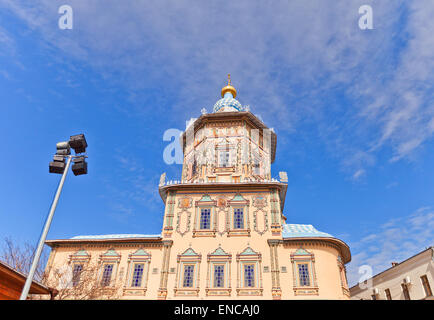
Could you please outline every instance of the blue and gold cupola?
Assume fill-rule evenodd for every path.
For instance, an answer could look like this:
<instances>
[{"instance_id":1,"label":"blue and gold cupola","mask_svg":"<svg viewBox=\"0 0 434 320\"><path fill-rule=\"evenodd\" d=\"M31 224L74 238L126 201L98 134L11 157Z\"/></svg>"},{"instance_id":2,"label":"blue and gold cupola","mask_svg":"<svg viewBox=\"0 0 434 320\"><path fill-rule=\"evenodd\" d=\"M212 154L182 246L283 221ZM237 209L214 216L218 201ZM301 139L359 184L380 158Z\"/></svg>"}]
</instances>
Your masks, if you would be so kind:
<instances>
[{"instance_id":1,"label":"blue and gold cupola","mask_svg":"<svg viewBox=\"0 0 434 320\"><path fill-rule=\"evenodd\" d=\"M215 105L214 104L213 111L214 113L219 112L230 112L243 111L243 108L239 101L235 99L237 92L236 90L231 84L230 74L228 74L228 85L222 88L221 93L222 99L218 100Z\"/></svg>"}]
</instances>

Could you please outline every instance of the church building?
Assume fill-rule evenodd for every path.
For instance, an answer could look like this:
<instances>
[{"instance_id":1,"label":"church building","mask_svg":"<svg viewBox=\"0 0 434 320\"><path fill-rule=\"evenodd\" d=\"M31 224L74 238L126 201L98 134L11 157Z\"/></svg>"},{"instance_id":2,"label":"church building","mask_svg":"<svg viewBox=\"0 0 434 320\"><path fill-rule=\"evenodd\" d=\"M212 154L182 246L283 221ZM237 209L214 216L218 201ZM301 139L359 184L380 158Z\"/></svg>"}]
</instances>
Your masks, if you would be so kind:
<instances>
[{"instance_id":1,"label":"church building","mask_svg":"<svg viewBox=\"0 0 434 320\"><path fill-rule=\"evenodd\" d=\"M284 211L288 180L285 172L279 172L279 179L272 178L271 167L276 155L276 134L236 99L237 92L230 82L221 91L222 98L215 103L212 113L202 112L201 116L190 123L180 139L183 152L182 176L177 180L167 180L165 173L160 178L159 193L165 206L161 233L156 235L130 234L91 236L77 236L70 239L46 240L52 251L47 264L48 283L65 293L64 297L74 299L81 295L93 298L140 299L302 299L350 299L345 266L352 258L347 244L327 233L319 231L312 225L287 223ZM93 289L84 289L90 282L84 270L92 270L91 277L95 284ZM98 291L100 296L83 291ZM80 287L82 291L71 295L76 289Z\"/></svg>"}]
</instances>

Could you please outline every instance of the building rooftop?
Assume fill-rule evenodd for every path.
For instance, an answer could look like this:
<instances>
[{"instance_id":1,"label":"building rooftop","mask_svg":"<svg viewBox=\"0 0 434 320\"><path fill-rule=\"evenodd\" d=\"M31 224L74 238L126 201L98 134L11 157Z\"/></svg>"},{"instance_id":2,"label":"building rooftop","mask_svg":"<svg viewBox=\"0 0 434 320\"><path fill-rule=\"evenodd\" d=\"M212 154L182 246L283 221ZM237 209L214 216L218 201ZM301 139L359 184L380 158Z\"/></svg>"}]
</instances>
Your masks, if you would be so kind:
<instances>
[{"instance_id":1,"label":"building rooftop","mask_svg":"<svg viewBox=\"0 0 434 320\"><path fill-rule=\"evenodd\" d=\"M306 224L284 224L283 226L282 237L285 238L291 238L314 237L321 237L334 238L333 236L327 233L319 231L312 226L314 225Z\"/></svg>"},{"instance_id":2,"label":"building rooftop","mask_svg":"<svg viewBox=\"0 0 434 320\"><path fill-rule=\"evenodd\" d=\"M76 240L85 240L90 239L88 240L95 239L116 239L145 238L158 238L162 236L159 234L150 235L142 234L109 234L105 235L85 235L75 236L69 239Z\"/></svg>"}]
</instances>

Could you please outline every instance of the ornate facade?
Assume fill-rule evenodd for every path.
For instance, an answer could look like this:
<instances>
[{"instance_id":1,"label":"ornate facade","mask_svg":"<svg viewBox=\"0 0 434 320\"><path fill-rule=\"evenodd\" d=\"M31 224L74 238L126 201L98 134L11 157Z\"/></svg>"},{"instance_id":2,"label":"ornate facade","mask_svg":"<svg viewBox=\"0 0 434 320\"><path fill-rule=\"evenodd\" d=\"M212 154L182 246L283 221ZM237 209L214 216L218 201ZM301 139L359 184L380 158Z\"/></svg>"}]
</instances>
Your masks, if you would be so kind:
<instances>
[{"instance_id":1,"label":"ornate facade","mask_svg":"<svg viewBox=\"0 0 434 320\"><path fill-rule=\"evenodd\" d=\"M165 204L162 232L158 235L126 235L80 236L70 239L46 241L52 250L47 266L50 272L66 265L68 271L66 288L72 289L80 277L80 271L93 260L98 267L94 277L100 285L114 289L123 299L350 299L344 265L351 260L350 250L345 243L326 233L318 231L311 225L287 224L283 213L287 188L287 178L285 173L280 173L280 180L271 178L271 164L275 161L277 134L235 99L237 91L230 83L222 89L222 97L214 106L213 113L204 113L189 125L181 139L184 160L181 179L177 181L167 181L164 173L160 181L159 192Z\"/></svg>"}]
</instances>

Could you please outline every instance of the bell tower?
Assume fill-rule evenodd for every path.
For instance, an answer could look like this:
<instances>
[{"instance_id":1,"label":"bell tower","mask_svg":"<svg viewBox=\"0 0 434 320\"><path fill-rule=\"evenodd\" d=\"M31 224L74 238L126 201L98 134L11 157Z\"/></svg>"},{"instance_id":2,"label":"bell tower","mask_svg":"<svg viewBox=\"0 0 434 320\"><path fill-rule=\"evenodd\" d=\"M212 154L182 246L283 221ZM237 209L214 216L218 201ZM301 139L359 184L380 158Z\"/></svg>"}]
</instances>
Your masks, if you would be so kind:
<instances>
[{"instance_id":1,"label":"bell tower","mask_svg":"<svg viewBox=\"0 0 434 320\"><path fill-rule=\"evenodd\" d=\"M203 113L196 121L191 121L180 139L183 151L183 163L181 180L166 182L163 174L158 191L166 205L162 232L163 240L171 244L164 256L172 262L167 262L162 279L169 276L169 264L178 260L181 272L191 272L194 278L208 277L197 269L203 256L212 252L234 252L243 253L248 257L240 256L238 265L243 265L248 262L250 253L256 257L250 268L259 271L263 256L268 258L270 250L268 239L281 239L283 226L286 219L282 214L287 187L286 180L279 181L271 177L271 164L275 161L276 145L276 134L236 99L237 92L228 75L228 84L221 89L221 99L216 102L211 113ZM182 297L191 295L195 296L197 292L175 281L174 295ZM263 287L259 281L251 288L243 288L237 295L262 295ZM225 286L223 290L209 289L209 295L231 295L231 286ZM227 278L238 271L230 264L223 268ZM170 288L162 288L160 295L170 294ZM192 259L191 270L186 268L188 259L185 255Z\"/></svg>"}]
</instances>

